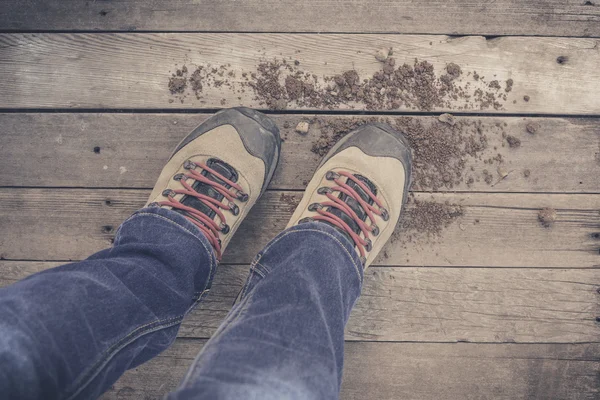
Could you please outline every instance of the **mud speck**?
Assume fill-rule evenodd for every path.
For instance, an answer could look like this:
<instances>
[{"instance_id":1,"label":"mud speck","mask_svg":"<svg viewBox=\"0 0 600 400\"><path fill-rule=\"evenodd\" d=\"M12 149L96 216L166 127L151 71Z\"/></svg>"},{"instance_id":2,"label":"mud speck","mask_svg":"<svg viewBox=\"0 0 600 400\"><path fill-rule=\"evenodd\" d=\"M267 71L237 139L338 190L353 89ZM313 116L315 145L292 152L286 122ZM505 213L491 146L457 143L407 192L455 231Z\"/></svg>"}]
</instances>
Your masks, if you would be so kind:
<instances>
[{"instance_id":1,"label":"mud speck","mask_svg":"<svg viewBox=\"0 0 600 400\"><path fill-rule=\"evenodd\" d=\"M555 222L557 218L557 214L556 210L552 208L547 207L542 209L541 209L538 214L538 219L541 224L545 227L549 227Z\"/></svg>"},{"instance_id":2,"label":"mud speck","mask_svg":"<svg viewBox=\"0 0 600 400\"><path fill-rule=\"evenodd\" d=\"M507 143L508 143L510 148L517 148L521 146L521 141L520 139L516 137L511 135L507 135L506 138Z\"/></svg>"},{"instance_id":3,"label":"mud speck","mask_svg":"<svg viewBox=\"0 0 600 400\"><path fill-rule=\"evenodd\" d=\"M454 63L450 63L446 66L446 70L448 74L449 75L454 79L458 78L462 73L461 67L458 65Z\"/></svg>"},{"instance_id":4,"label":"mud speck","mask_svg":"<svg viewBox=\"0 0 600 400\"><path fill-rule=\"evenodd\" d=\"M184 92L187 86L187 78L183 76L182 70L178 70L169 80L168 85L169 90L171 94L180 94Z\"/></svg>"},{"instance_id":5,"label":"mud speck","mask_svg":"<svg viewBox=\"0 0 600 400\"><path fill-rule=\"evenodd\" d=\"M533 134L537 133L540 127L538 123L532 122L528 122L526 125L526 129L528 133Z\"/></svg>"}]
</instances>

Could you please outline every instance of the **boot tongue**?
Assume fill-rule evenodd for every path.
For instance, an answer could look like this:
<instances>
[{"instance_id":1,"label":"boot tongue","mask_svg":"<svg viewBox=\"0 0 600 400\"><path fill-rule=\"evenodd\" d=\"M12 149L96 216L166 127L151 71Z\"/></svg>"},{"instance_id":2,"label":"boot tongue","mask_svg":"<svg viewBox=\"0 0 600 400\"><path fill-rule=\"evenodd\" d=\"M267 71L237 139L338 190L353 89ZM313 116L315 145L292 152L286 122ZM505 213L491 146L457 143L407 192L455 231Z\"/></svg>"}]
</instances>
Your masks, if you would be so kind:
<instances>
[{"instance_id":1,"label":"boot tongue","mask_svg":"<svg viewBox=\"0 0 600 400\"><path fill-rule=\"evenodd\" d=\"M361 231L360 227L350 215L340 209L333 207L328 207L326 210L343 220L355 233L359 234ZM367 214L360 204L353 198L341 192L338 197L338 198L347 204L356 214L361 220L365 221L367 217ZM372 205L373 201L369 195L356 183L352 179L346 178L346 184L352 188L367 204ZM363 176L355 173L354 176L368 187L374 195L377 195L377 190L374 184L370 180ZM320 221L330 225L337 229L352 241L351 237L345 230L325 221Z\"/></svg>"},{"instance_id":2,"label":"boot tongue","mask_svg":"<svg viewBox=\"0 0 600 400\"><path fill-rule=\"evenodd\" d=\"M237 171L230 165L220 160L212 158L207 161L206 165L232 182L237 182L238 178ZM201 200L192 196L184 195L180 201L185 205L193 208L203 213L213 220L216 213ZM196 180L192 187L197 192L206 195L219 201L223 200L224 196L208 184L197 181ZM231 187L221 179L204 169L201 174L209 179L218 183L228 189ZM174 210L185 215L185 210Z\"/></svg>"}]
</instances>

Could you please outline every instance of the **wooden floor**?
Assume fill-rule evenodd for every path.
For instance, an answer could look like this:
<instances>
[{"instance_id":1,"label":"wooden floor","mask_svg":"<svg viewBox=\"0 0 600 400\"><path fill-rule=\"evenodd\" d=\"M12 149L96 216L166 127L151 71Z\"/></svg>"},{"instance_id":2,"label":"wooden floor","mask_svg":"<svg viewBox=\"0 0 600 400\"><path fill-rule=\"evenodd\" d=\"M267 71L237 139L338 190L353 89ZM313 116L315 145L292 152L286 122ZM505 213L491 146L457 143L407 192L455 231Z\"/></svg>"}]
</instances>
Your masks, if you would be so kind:
<instances>
[{"instance_id":1,"label":"wooden floor","mask_svg":"<svg viewBox=\"0 0 600 400\"><path fill-rule=\"evenodd\" d=\"M391 46L398 61L426 60L439 70L451 62L502 81L514 79L514 87L500 109L462 109L458 100L424 113L405 106L395 110L369 110L372 114L393 119L409 115L426 122L445 112L459 114L456 119L506 127L505 132L522 140L520 150L501 149L510 171L530 170L530 177L513 172L493 185L475 182L429 193L415 192L416 198L461 204L464 214L437 238L417 238L411 244L392 242L366 275L363 294L352 314L346 333L346 364L341 399L600 399L600 2L580 0L415 1L329 0L137 0L125 1L3 0L0 4L0 286L70 260L80 260L110 244L117 226L144 202L173 146L190 130L223 106L243 105L265 109L250 91L237 94L220 87L206 87L202 100L173 101L166 84L177 65L194 64L229 65L233 71L253 71L260 59L291 58L318 76L332 75L353 68L366 77L381 67L372 55L379 49ZM176 386L195 356L226 315L243 281L253 256L288 220L292 211L288 199L299 199L320 158L310 150L319 133L295 134L295 124L316 114L324 121L350 117L364 110L360 105L345 105L335 110L319 110L291 105L284 111L268 111L282 129L284 137L281 165L269 189L229 248L208 299L184 321L174 346L151 362L127 373L102 399L158 399ZM557 209L557 220L550 229L540 225L537 215L542 206ZM490 167L475 158L466 165L476 174ZM539 127L537 135L528 134L526 125L533 122ZM502 138L489 145L500 147Z\"/></svg>"}]
</instances>

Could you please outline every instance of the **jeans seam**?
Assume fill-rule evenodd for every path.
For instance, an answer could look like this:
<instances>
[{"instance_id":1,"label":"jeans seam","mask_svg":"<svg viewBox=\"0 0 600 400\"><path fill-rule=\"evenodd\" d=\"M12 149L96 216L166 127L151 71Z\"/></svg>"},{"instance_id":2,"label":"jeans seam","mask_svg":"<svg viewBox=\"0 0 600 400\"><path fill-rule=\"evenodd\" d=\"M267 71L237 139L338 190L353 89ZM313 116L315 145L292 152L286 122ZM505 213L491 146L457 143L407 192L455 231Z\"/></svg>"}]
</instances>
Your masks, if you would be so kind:
<instances>
[{"instance_id":1,"label":"jeans seam","mask_svg":"<svg viewBox=\"0 0 600 400\"><path fill-rule=\"evenodd\" d=\"M138 327L119 340L108 349L103 352L99 360L85 371L64 393L75 392L65 399L69 400L73 399L85 389L98 374L103 367L122 349L136 340L147 334L155 332L176 325L182 321L183 315L176 317L154 321ZM157 326L146 329L144 329L154 324L158 324ZM79 382L84 381L83 384Z\"/></svg>"},{"instance_id":2,"label":"jeans seam","mask_svg":"<svg viewBox=\"0 0 600 400\"><path fill-rule=\"evenodd\" d=\"M363 279L360 270L351 254L348 251L342 242L340 241L334 236L327 232L321 230L315 229L298 229L285 232L275 239L270 243L265 248L261 253L261 257L255 262L257 263L263 255L267 253L272 246L286 236L293 233L300 232L315 232L323 234L335 240L349 257L355 269L361 283Z\"/></svg>"}]
</instances>

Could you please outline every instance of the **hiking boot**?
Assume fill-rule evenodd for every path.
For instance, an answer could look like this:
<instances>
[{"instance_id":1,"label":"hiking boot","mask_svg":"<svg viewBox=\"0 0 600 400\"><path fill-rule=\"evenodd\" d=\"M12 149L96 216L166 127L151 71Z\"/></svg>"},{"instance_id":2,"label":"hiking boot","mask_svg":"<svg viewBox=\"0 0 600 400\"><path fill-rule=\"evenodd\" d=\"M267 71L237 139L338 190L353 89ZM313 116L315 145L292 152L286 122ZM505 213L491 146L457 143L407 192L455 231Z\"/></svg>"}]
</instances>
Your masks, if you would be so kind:
<instances>
[{"instance_id":1,"label":"hiking boot","mask_svg":"<svg viewBox=\"0 0 600 400\"><path fill-rule=\"evenodd\" d=\"M263 114L248 108L240 107L221 111L205 121L180 142L164 168L149 198L147 206L165 207L181 213L202 231L214 249L217 260L221 260L222 254L239 225L253 205L266 189L273 175L279 159L281 141L277 126Z\"/></svg>"},{"instance_id":2,"label":"hiking boot","mask_svg":"<svg viewBox=\"0 0 600 400\"><path fill-rule=\"evenodd\" d=\"M301 201L287 227L303 222L316 221L328 224L342 232L354 245L365 268L371 264L392 234L399 220L402 209L406 202L411 176L411 151L407 140L404 135L385 124L366 124L349 133L334 146L323 159L309 184Z\"/></svg>"}]
</instances>

